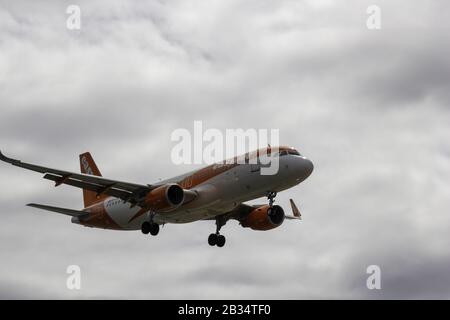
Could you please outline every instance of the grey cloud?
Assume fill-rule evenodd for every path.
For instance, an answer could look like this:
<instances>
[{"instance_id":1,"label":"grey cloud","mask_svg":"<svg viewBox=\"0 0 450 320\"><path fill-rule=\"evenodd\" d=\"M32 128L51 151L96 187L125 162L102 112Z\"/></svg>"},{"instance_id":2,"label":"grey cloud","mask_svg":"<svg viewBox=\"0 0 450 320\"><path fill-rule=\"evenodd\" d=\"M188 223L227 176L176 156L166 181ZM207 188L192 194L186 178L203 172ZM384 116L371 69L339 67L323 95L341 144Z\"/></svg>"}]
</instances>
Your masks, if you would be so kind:
<instances>
[{"instance_id":1,"label":"grey cloud","mask_svg":"<svg viewBox=\"0 0 450 320\"><path fill-rule=\"evenodd\" d=\"M252 232L231 222L223 228L228 244L220 251L208 246L205 238L215 229L212 222L165 226L158 237L149 239L139 233L96 230L71 224L67 218L23 206L32 201L74 208L81 207L81 191L64 186L55 188L37 174L6 165L0 165L0 261L0 299L35 298L291 298L448 298L448 212L449 146L449 47L445 40L450 26L446 1L427 2L381 1L382 30L369 32L365 26L367 1L352 1L341 4L324 1L187 2L182 0L145 3L137 1L81 1L82 29L73 33L65 28L65 9L69 2L49 1L42 3L0 1L0 147L7 155L68 170L78 170L78 153L88 150L92 152L105 176L149 184L193 168L170 164L170 133L181 126L192 130L194 120L202 120L207 128L280 128L281 143L293 145L315 162L315 172L304 184L280 194L276 201L287 208L289 197L299 202L304 218L300 224L286 222L282 227L266 233ZM67 265L78 264L82 270L82 290L74 293L65 287ZM379 264L382 270L382 291L369 291L365 286L369 264Z\"/></svg>"}]
</instances>

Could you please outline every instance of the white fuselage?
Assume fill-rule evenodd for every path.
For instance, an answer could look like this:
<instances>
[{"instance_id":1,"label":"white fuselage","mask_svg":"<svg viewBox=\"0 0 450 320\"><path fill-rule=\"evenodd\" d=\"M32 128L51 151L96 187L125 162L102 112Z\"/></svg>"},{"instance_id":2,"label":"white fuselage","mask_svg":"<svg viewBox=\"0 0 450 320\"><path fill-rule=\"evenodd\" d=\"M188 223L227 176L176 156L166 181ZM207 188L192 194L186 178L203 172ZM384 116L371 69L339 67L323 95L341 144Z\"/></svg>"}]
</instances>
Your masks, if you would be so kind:
<instances>
[{"instance_id":1,"label":"white fuselage","mask_svg":"<svg viewBox=\"0 0 450 320\"><path fill-rule=\"evenodd\" d=\"M257 165L245 164L240 164L189 189L199 194L194 200L170 212L155 214L153 221L159 224L172 223L186 223L211 218L232 210L241 203L265 196L270 191L278 192L297 185L308 177L312 170L312 163L304 157L290 154L279 157L279 168L277 173L273 175L262 175ZM137 207L130 208L130 204L112 196L104 201L106 211L111 218L121 227L126 230L139 230L143 222L149 219L149 213L140 216L130 222L130 219L141 209ZM162 181L161 184L168 183L176 183L189 176L191 172L187 174Z\"/></svg>"}]
</instances>

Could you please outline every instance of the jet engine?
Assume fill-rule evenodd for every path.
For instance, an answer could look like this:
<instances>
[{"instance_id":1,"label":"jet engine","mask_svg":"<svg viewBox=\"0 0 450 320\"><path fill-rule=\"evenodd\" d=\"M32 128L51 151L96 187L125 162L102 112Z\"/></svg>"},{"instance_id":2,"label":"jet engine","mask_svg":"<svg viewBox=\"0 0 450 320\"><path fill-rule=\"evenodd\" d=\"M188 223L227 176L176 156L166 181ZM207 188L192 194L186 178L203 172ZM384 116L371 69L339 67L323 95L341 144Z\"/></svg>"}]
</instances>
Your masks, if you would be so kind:
<instances>
[{"instance_id":1,"label":"jet engine","mask_svg":"<svg viewBox=\"0 0 450 320\"><path fill-rule=\"evenodd\" d=\"M145 199L145 203L151 210L159 212L166 212L174 210L184 203L185 199L185 191L182 187L177 184L167 184L154 189L148 193Z\"/></svg>"},{"instance_id":2,"label":"jet engine","mask_svg":"<svg viewBox=\"0 0 450 320\"><path fill-rule=\"evenodd\" d=\"M274 205L271 209L269 205L266 205L256 208L252 211L240 222L243 227L248 227L254 230L268 230L273 229L281 225L285 218L284 210L279 205Z\"/></svg>"}]
</instances>

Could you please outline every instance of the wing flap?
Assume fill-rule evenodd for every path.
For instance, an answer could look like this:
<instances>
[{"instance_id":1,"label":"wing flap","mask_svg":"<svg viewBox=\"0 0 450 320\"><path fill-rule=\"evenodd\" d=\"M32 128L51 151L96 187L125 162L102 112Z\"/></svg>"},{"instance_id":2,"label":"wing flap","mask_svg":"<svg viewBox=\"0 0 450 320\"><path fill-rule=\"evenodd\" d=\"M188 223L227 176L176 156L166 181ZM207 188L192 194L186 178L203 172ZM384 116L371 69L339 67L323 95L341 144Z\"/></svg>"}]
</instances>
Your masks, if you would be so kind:
<instances>
[{"instance_id":1,"label":"wing flap","mask_svg":"<svg viewBox=\"0 0 450 320\"><path fill-rule=\"evenodd\" d=\"M127 191L117 189L110 186L105 186L86 182L78 180L71 178L64 179L64 181L60 182L62 177L57 175L46 173L43 178L53 181L56 183L60 183L92 191L97 192L98 195L103 194L107 194L107 195L119 198L123 200L129 199L132 193Z\"/></svg>"}]
</instances>

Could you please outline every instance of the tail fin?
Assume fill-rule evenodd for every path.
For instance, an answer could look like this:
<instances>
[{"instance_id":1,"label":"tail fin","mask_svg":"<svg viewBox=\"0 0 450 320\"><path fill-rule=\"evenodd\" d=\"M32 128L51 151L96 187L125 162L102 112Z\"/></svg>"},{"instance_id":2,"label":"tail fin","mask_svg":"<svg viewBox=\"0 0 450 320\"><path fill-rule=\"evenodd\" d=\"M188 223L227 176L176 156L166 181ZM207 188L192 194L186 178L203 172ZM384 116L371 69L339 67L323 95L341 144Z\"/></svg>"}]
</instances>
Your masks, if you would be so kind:
<instances>
[{"instance_id":1,"label":"tail fin","mask_svg":"<svg viewBox=\"0 0 450 320\"><path fill-rule=\"evenodd\" d=\"M81 173L86 174L97 176L102 176L90 153L86 152L87 153L80 154L80 165ZM84 206L87 207L106 198L108 195L98 195L95 191L83 190L83 194Z\"/></svg>"}]
</instances>

